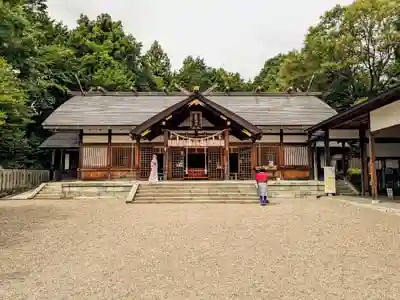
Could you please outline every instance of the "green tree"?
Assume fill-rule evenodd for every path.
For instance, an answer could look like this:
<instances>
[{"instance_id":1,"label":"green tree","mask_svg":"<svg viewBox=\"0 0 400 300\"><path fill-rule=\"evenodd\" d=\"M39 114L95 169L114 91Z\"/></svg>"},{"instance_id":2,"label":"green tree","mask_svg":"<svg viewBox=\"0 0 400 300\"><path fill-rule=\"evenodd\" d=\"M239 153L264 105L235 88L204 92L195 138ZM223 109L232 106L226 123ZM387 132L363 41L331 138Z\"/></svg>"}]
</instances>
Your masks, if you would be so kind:
<instances>
[{"instance_id":1,"label":"green tree","mask_svg":"<svg viewBox=\"0 0 400 300\"><path fill-rule=\"evenodd\" d=\"M205 90L213 85L213 81L212 83L213 71L211 67L207 66L203 58L189 56L184 59L183 64L180 70L174 74L173 82L191 91L195 86L199 86L201 90Z\"/></svg>"},{"instance_id":2,"label":"green tree","mask_svg":"<svg viewBox=\"0 0 400 300\"><path fill-rule=\"evenodd\" d=\"M348 81L354 86L361 82L365 85L368 95L374 94L388 87L393 81L395 74L395 53L400 40L396 30L396 22L400 13L400 6L396 0L359 0L346 7L337 6L323 15L319 24L311 29L306 38L306 50L308 55L323 71L339 73L346 76ZM356 86L352 87L357 90Z\"/></svg>"},{"instance_id":3,"label":"green tree","mask_svg":"<svg viewBox=\"0 0 400 300\"><path fill-rule=\"evenodd\" d=\"M217 68L219 69L212 69L211 72L211 81L212 85L216 84L218 85L215 90L223 91L227 90L228 91L244 91L248 90L248 86L239 73L237 73L229 72L222 68Z\"/></svg>"},{"instance_id":4,"label":"green tree","mask_svg":"<svg viewBox=\"0 0 400 300\"><path fill-rule=\"evenodd\" d=\"M71 32L69 40L69 45L75 52L77 67L77 73L85 89L98 85L108 90L125 89L137 84L140 71L139 62L141 46L132 35L125 34L121 21L113 21L110 15L106 14L101 14L94 20L90 20L86 15L81 15L77 22L78 26Z\"/></svg>"},{"instance_id":5,"label":"green tree","mask_svg":"<svg viewBox=\"0 0 400 300\"><path fill-rule=\"evenodd\" d=\"M4 168L19 166L24 164L24 156L20 154L28 149L29 145L25 135L25 127L30 121L30 110L27 104L27 96L21 85L21 83L16 76L15 71L4 59L0 57L0 163Z\"/></svg>"},{"instance_id":6,"label":"green tree","mask_svg":"<svg viewBox=\"0 0 400 300\"><path fill-rule=\"evenodd\" d=\"M150 48L142 58L143 63L145 64L147 69L151 74L156 85L159 89L170 85L172 77L171 64L170 60L166 52L165 53L158 41L154 41Z\"/></svg>"},{"instance_id":7,"label":"green tree","mask_svg":"<svg viewBox=\"0 0 400 300\"><path fill-rule=\"evenodd\" d=\"M282 63L286 56L282 54L278 54L278 55L269 59L265 62L263 67L257 76L255 76L253 83L253 89L260 87L266 91L279 91L283 88L278 81L278 77Z\"/></svg>"}]
</instances>

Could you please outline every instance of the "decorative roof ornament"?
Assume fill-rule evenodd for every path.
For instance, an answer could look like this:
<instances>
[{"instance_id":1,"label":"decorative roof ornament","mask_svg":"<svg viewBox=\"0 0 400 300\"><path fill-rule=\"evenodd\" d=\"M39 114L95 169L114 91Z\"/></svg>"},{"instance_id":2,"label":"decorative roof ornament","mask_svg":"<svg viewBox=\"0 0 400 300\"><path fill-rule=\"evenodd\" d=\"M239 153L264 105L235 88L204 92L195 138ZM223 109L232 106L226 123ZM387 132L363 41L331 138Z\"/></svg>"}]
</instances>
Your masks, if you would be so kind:
<instances>
[{"instance_id":1,"label":"decorative roof ornament","mask_svg":"<svg viewBox=\"0 0 400 300\"><path fill-rule=\"evenodd\" d=\"M208 95L219 86L218 85L216 82L214 85L210 87L205 91L201 94L203 94L203 96L207 96Z\"/></svg>"},{"instance_id":2,"label":"decorative roof ornament","mask_svg":"<svg viewBox=\"0 0 400 300\"><path fill-rule=\"evenodd\" d=\"M174 86L179 90L185 94L189 96L191 93L176 83L174 83Z\"/></svg>"}]
</instances>

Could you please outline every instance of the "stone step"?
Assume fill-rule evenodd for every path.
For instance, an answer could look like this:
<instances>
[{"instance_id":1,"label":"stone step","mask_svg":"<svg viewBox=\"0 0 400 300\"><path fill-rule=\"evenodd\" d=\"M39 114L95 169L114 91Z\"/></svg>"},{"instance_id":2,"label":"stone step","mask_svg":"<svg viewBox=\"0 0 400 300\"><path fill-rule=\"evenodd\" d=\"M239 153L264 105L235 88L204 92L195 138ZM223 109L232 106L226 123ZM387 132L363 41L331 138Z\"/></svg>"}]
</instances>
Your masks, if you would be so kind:
<instances>
[{"instance_id":1,"label":"stone step","mask_svg":"<svg viewBox=\"0 0 400 300\"><path fill-rule=\"evenodd\" d=\"M234 193L238 194L245 193L245 194L250 193L257 193L257 189L256 188L246 189L165 189L159 190L143 189L139 187L137 193L144 193L148 194L161 193L171 193L171 192L175 193L179 192L180 193L204 193L202 192L211 193ZM280 191L284 192L288 190L268 188L269 191L280 192ZM303 192L301 190L297 190L299 192ZM294 192L293 190L290 192ZM304 192L308 192L307 191L303 191Z\"/></svg>"},{"instance_id":2,"label":"stone step","mask_svg":"<svg viewBox=\"0 0 400 300\"><path fill-rule=\"evenodd\" d=\"M242 182L238 181L234 182L232 181L218 182L206 181L190 182L184 181L178 182L174 182L168 181L170 182L164 182L154 183L150 184L145 182L139 182L141 186L239 186L254 185L256 181L252 182Z\"/></svg>"},{"instance_id":3,"label":"stone step","mask_svg":"<svg viewBox=\"0 0 400 300\"><path fill-rule=\"evenodd\" d=\"M257 189L253 188L254 189L239 189L241 190L233 189L225 189L227 190L221 189L173 189L153 190L146 189L144 190L140 188L139 187L138 192L147 193L162 193L167 192L167 193L171 192L178 193L176 192L191 193L195 193L199 192L199 193L203 192L220 193L257 193Z\"/></svg>"},{"instance_id":4,"label":"stone step","mask_svg":"<svg viewBox=\"0 0 400 300\"><path fill-rule=\"evenodd\" d=\"M258 200L248 199L216 199L198 198L192 199L182 198L184 199L178 198L170 198L172 199L159 200L161 199L155 200L136 200L130 203L139 204L160 204L164 203L167 204L172 203L170 204L177 203L185 203L210 204L227 203L248 204L256 204L260 202Z\"/></svg>"},{"instance_id":5,"label":"stone step","mask_svg":"<svg viewBox=\"0 0 400 300\"><path fill-rule=\"evenodd\" d=\"M223 199L258 199L258 195L221 195L223 194L217 195L210 195L206 194L196 195L184 195L178 194L162 195L164 194L158 195L140 195L140 194L135 196L134 200L149 199L169 199L173 198L180 199L194 199L198 198L202 199L204 198L212 200Z\"/></svg>"},{"instance_id":6,"label":"stone step","mask_svg":"<svg viewBox=\"0 0 400 300\"><path fill-rule=\"evenodd\" d=\"M146 186L140 186L139 189L144 190L153 190L151 191L158 190L209 190L239 190L256 189L256 188L255 184L251 186L227 186L223 187L219 186L161 186L154 187Z\"/></svg>"},{"instance_id":7,"label":"stone step","mask_svg":"<svg viewBox=\"0 0 400 300\"><path fill-rule=\"evenodd\" d=\"M179 193L172 191L168 192L158 193L147 193L137 192L136 197L140 196L151 197L156 196L171 197L176 195L188 197L199 196L199 197L204 196L211 196L209 197L217 196L215 197L222 196L231 196L235 197L240 196L257 196L257 193L253 192L245 193L225 193L211 192L205 191L190 193L192 192L183 192L179 191Z\"/></svg>"},{"instance_id":8,"label":"stone step","mask_svg":"<svg viewBox=\"0 0 400 300\"><path fill-rule=\"evenodd\" d=\"M35 196L37 197L60 197L61 195L61 193L39 193L39 194Z\"/></svg>"}]
</instances>

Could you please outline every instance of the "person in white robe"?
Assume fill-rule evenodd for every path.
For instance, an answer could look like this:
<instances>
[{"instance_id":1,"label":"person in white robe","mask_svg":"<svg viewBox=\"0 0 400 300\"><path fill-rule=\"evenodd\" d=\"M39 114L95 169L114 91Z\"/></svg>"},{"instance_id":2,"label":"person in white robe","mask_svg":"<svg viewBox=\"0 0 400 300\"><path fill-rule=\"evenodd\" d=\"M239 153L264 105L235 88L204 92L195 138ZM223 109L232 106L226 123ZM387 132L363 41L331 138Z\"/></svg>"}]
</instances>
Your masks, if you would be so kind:
<instances>
[{"instance_id":1,"label":"person in white robe","mask_svg":"<svg viewBox=\"0 0 400 300\"><path fill-rule=\"evenodd\" d=\"M155 155L154 154L151 163L151 170L150 174L149 179L148 178L149 183L157 183L158 181L158 165L157 156Z\"/></svg>"}]
</instances>

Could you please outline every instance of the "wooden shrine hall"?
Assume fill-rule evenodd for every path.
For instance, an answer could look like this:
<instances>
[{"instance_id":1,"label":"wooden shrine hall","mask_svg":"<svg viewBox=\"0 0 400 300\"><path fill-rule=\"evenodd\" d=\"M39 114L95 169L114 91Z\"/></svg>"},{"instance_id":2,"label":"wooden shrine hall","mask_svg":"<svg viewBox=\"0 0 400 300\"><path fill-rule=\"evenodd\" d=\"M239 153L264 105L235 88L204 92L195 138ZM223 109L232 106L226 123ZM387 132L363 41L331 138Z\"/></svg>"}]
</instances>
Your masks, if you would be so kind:
<instances>
[{"instance_id":1,"label":"wooden shrine hall","mask_svg":"<svg viewBox=\"0 0 400 300\"><path fill-rule=\"evenodd\" d=\"M213 92L207 91L202 93L197 90L193 92L154 92L144 93L122 92L104 92L74 93L73 97L56 109L41 125L53 133L41 146L52 150L52 168L62 174L61 178L77 178L83 180L110 179L126 178L147 179L150 173L150 162L153 155L157 155L159 168L158 173L161 180L205 179L212 180L248 180L254 177L254 168L261 166L270 166L273 178L286 179L313 179L311 151L306 129L336 114L334 110L318 98L319 93L311 93Z\"/></svg>"},{"instance_id":2,"label":"wooden shrine hall","mask_svg":"<svg viewBox=\"0 0 400 300\"><path fill-rule=\"evenodd\" d=\"M387 194L387 188L392 189L394 195L400 196L400 99L400 86L399 84L382 93L329 118L311 127L307 130L312 144L315 144L318 140L322 140L324 145L324 163L328 166L332 164L332 148L328 146L332 141L341 143L343 145L346 143L353 143L357 151L356 155L360 162L359 167L361 170L361 195L370 195L374 198L377 198L379 194ZM343 164L345 173L349 159L348 150L343 148L341 151Z\"/></svg>"}]
</instances>

